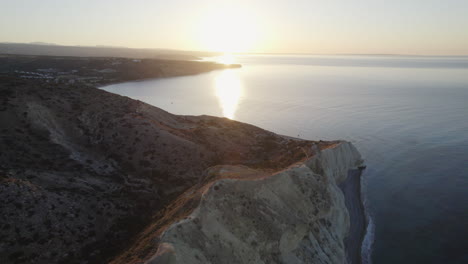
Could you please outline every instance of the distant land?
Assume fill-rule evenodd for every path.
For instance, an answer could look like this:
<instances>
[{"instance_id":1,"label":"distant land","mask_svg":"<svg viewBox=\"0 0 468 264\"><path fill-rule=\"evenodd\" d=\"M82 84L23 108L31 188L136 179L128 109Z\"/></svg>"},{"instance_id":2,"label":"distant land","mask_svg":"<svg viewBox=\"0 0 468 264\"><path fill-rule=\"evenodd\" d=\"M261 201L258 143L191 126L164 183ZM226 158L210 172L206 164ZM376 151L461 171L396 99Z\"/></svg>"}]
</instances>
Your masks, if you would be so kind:
<instances>
[{"instance_id":1,"label":"distant land","mask_svg":"<svg viewBox=\"0 0 468 264\"><path fill-rule=\"evenodd\" d=\"M173 60L194 60L199 58L219 55L219 53L212 52L190 51L163 49L142 49L122 47L102 46L67 46L50 43L37 42L29 43L8 43L0 43L0 54L9 54L45 56L62 56L85 57L110 57L133 58L140 59L145 58Z\"/></svg>"},{"instance_id":2,"label":"distant land","mask_svg":"<svg viewBox=\"0 0 468 264\"><path fill-rule=\"evenodd\" d=\"M99 45L92 46L70 45L63 45L54 43L42 42L19 43L11 42L0 42L0 54L21 55L56 56L89 57L111 57L134 58L138 59L147 58L173 60L196 60L202 57L210 57L223 55L219 52L179 50L158 48L132 48L121 46ZM297 56L361 56L416 57L448 57L452 58L463 57L468 57L468 54L450 55L401 54L381 53L294 53L282 52L278 53L260 52L243 52L241 53L232 53L239 55L274 55Z\"/></svg>"},{"instance_id":3,"label":"distant land","mask_svg":"<svg viewBox=\"0 0 468 264\"><path fill-rule=\"evenodd\" d=\"M17 55L0 54L0 77L8 77L47 83L62 84L78 84L90 86L100 86L113 83L154 78L172 77L179 76L197 74L219 69L234 68L241 67L237 64L226 65L207 61L199 61L160 59L142 59L115 57L87 57L53 56Z\"/></svg>"}]
</instances>

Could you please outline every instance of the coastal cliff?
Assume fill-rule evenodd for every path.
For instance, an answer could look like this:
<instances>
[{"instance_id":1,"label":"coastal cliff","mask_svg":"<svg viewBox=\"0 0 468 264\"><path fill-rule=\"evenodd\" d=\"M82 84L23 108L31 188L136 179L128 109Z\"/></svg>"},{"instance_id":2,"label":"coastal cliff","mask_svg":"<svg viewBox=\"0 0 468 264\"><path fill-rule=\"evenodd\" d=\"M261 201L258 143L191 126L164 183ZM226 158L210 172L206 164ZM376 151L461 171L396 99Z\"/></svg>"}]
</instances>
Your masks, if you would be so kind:
<instances>
[{"instance_id":1,"label":"coastal cliff","mask_svg":"<svg viewBox=\"0 0 468 264\"><path fill-rule=\"evenodd\" d=\"M206 116L178 116L141 102L100 90L88 85L56 83L7 76L0 78L0 122L0 196L1 202L0 231L0 263L9 263L268 263L343 263L347 257L345 240L350 232L350 221L343 194L338 185L347 179L347 173L359 165L362 159L351 143L339 141L321 142L284 137L254 126L222 118Z\"/></svg>"},{"instance_id":2,"label":"coastal cliff","mask_svg":"<svg viewBox=\"0 0 468 264\"><path fill-rule=\"evenodd\" d=\"M350 222L343 195L337 185L345 179L349 170L354 169L360 164L361 158L356 149L349 142L337 142L328 148L315 152L313 157L270 175L241 166L221 166L209 169L208 174L220 178L199 189L201 198L198 205L189 216L169 226L161 235L158 252L148 263L345 263L346 255L344 241L349 232ZM193 197L193 193L184 194Z\"/></svg>"}]
</instances>

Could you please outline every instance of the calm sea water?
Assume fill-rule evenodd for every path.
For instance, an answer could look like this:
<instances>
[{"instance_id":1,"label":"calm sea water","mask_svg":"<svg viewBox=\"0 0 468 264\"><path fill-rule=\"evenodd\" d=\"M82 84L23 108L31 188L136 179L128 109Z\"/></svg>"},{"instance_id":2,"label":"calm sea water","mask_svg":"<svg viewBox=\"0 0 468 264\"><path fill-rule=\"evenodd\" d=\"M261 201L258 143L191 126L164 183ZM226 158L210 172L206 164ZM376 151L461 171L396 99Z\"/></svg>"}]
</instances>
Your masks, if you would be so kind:
<instances>
[{"instance_id":1,"label":"calm sea water","mask_svg":"<svg viewBox=\"0 0 468 264\"><path fill-rule=\"evenodd\" d=\"M193 76L125 83L103 87L108 91L138 99L176 114L225 116L286 135L315 140L328 140L343 139L353 142L364 156L368 167L363 176L363 194L371 221L363 250L367 262L378 263L468 263L468 57L341 56L252 56L236 56L236 61L244 66L240 69L219 71Z\"/></svg>"}]
</instances>

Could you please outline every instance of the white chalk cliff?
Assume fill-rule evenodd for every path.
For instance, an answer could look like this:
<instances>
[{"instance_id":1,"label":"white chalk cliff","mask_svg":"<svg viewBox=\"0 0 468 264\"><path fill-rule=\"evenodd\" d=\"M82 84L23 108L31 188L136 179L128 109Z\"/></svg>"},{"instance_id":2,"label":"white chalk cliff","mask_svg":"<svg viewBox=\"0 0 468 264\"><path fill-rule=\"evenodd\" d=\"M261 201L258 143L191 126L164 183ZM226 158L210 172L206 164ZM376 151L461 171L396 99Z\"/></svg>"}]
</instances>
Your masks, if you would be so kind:
<instances>
[{"instance_id":1,"label":"white chalk cliff","mask_svg":"<svg viewBox=\"0 0 468 264\"><path fill-rule=\"evenodd\" d=\"M321 150L316 150L314 155L281 171L269 174L242 166L217 166L208 170L207 175L215 175L220 179L210 183L202 189L200 202L189 216L168 226L161 235L158 244L158 251L147 263L160 263L164 264L175 263L346 263L346 255L343 241L349 232L350 222L343 195L337 184L345 180L349 170L354 169L362 163L360 154L351 143L342 141ZM192 195L189 191L186 196Z\"/></svg>"}]
</instances>

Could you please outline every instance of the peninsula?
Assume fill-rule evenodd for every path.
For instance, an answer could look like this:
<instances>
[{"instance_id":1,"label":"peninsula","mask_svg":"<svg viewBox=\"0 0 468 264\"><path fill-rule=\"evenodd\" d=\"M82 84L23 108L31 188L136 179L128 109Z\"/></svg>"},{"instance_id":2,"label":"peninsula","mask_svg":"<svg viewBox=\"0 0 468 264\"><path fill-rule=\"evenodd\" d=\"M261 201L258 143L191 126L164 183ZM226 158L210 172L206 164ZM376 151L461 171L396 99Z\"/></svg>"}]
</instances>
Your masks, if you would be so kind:
<instances>
[{"instance_id":1,"label":"peninsula","mask_svg":"<svg viewBox=\"0 0 468 264\"><path fill-rule=\"evenodd\" d=\"M351 143L342 141L311 141L282 136L245 123L211 116L186 116L174 115L156 107L98 89L98 85L133 80L185 75L238 66L204 62L109 58L50 57L5 55L0 58L0 200L0 246L0 263L287 263L358 263L360 246L365 227L359 190L359 174L354 171L362 165L361 156Z\"/></svg>"}]
</instances>

